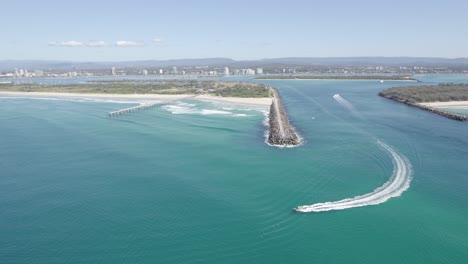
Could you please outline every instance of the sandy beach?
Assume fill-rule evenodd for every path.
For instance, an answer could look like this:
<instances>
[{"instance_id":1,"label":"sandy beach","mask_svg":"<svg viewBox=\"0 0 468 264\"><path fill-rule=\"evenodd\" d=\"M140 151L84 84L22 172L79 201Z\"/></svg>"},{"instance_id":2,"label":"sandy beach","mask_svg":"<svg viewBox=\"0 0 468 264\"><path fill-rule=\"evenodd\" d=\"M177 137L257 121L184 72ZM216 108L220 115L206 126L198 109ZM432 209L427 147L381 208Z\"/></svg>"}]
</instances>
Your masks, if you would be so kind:
<instances>
[{"instance_id":1,"label":"sandy beach","mask_svg":"<svg viewBox=\"0 0 468 264\"><path fill-rule=\"evenodd\" d=\"M468 107L468 101L451 101L447 102L428 102L418 103L421 105L429 107L442 107L459 106L464 106Z\"/></svg>"},{"instance_id":2,"label":"sandy beach","mask_svg":"<svg viewBox=\"0 0 468 264\"><path fill-rule=\"evenodd\" d=\"M272 98L251 98L231 97L223 97L208 95L199 95L195 97L192 99L204 100L215 101L233 103L242 104L259 105L270 106L272 102Z\"/></svg>"},{"instance_id":3,"label":"sandy beach","mask_svg":"<svg viewBox=\"0 0 468 264\"><path fill-rule=\"evenodd\" d=\"M184 99L189 98L191 99L202 100L224 102L241 104L258 105L268 106L271 105L272 99L270 98L251 98L229 97L221 97L209 95L199 95L195 96L188 94L173 95L155 94L103 94L81 93L65 93L43 92L12 92L0 91L0 95L5 96L32 97L56 97L79 98L92 98L127 99L131 99L152 100L150 99L169 100Z\"/></svg>"}]
</instances>

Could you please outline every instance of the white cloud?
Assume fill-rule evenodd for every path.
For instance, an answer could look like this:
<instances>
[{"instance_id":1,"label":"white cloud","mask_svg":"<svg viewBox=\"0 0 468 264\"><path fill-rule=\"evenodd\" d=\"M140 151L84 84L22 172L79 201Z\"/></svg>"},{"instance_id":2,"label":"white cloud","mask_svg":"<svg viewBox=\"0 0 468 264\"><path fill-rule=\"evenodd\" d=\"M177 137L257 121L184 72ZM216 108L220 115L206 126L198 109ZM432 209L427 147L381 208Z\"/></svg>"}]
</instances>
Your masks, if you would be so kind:
<instances>
[{"instance_id":1,"label":"white cloud","mask_svg":"<svg viewBox=\"0 0 468 264\"><path fill-rule=\"evenodd\" d=\"M64 41L60 42L54 41L56 42L49 42L49 46L66 47L80 47L84 46L84 44L83 42L75 41Z\"/></svg>"},{"instance_id":2,"label":"white cloud","mask_svg":"<svg viewBox=\"0 0 468 264\"><path fill-rule=\"evenodd\" d=\"M76 41L72 40L73 41L53 41L48 43L49 46L58 47L88 47L92 48L101 47L107 47L111 46L120 47L140 47L145 46L145 42L131 41L116 41L115 43L111 43L103 41L98 41L96 40L84 42L80 41Z\"/></svg>"},{"instance_id":3,"label":"white cloud","mask_svg":"<svg viewBox=\"0 0 468 264\"><path fill-rule=\"evenodd\" d=\"M90 47L102 47L109 46L109 43L108 43L104 41L90 41L85 43L85 46Z\"/></svg>"},{"instance_id":4,"label":"white cloud","mask_svg":"<svg viewBox=\"0 0 468 264\"><path fill-rule=\"evenodd\" d=\"M144 42L128 41L117 41L116 43L115 41L115 46L120 47L140 47L145 46L145 44Z\"/></svg>"}]
</instances>

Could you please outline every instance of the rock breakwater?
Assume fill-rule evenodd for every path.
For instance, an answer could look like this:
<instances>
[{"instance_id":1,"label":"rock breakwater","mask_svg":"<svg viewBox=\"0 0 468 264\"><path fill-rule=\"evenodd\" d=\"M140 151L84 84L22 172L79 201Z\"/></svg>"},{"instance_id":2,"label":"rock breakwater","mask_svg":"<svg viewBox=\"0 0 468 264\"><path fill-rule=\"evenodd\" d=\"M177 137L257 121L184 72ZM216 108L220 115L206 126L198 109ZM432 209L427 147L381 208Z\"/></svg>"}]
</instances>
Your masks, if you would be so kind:
<instances>
[{"instance_id":1,"label":"rock breakwater","mask_svg":"<svg viewBox=\"0 0 468 264\"><path fill-rule=\"evenodd\" d=\"M385 98L414 107L433 113L447 118L450 119L458 121L467 122L468 120L468 116L453 113L439 109L412 102L411 101L401 100L390 96L386 96L384 93L380 92L379 95Z\"/></svg>"},{"instance_id":2,"label":"rock breakwater","mask_svg":"<svg viewBox=\"0 0 468 264\"><path fill-rule=\"evenodd\" d=\"M282 103L281 99L277 90L272 88L273 95L273 99L272 103L270 107L269 120L269 128L268 143L272 145L279 146L295 146L301 143L300 137L296 133L294 129L291 125L289 121L287 113Z\"/></svg>"}]
</instances>

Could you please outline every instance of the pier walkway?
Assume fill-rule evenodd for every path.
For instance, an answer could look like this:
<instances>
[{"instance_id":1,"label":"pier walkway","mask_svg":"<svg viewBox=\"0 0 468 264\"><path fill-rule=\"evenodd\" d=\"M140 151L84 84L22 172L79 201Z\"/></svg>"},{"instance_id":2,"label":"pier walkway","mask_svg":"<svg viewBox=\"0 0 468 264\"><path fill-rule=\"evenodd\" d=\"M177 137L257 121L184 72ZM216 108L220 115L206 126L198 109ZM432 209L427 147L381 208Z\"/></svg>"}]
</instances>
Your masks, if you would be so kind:
<instances>
[{"instance_id":1,"label":"pier walkway","mask_svg":"<svg viewBox=\"0 0 468 264\"><path fill-rule=\"evenodd\" d=\"M128 113L134 112L154 107L165 103L167 102L156 102L152 103L141 103L140 105L128 108L118 110L109 112L108 115L109 117L113 117Z\"/></svg>"},{"instance_id":2,"label":"pier walkway","mask_svg":"<svg viewBox=\"0 0 468 264\"><path fill-rule=\"evenodd\" d=\"M128 113L136 112L138 111L147 109L166 104L176 101L185 99L194 98L196 95L192 96L190 96L182 98L173 99L159 102L149 102L141 103L140 105L128 108L121 109L119 110L108 112L108 116L110 117L114 117L122 115Z\"/></svg>"}]
</instances>

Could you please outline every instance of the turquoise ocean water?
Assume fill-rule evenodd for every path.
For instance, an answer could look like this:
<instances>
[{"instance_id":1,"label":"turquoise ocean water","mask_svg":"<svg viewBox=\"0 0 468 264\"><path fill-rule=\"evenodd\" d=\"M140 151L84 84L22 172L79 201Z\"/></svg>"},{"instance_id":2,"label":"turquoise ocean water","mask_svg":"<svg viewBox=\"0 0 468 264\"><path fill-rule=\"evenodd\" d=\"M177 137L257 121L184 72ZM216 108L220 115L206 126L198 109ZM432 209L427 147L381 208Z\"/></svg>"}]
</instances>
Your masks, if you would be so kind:
<instances>
[{"instance_id":1,"label":"turquoise ocean water","mask_svg":"<svg viewBox=\"0 0 468 264\"><path fill-rule=\"evenodd\" d=\"M453 106L449 107L440 107L440 109L442 109L446 111L451 112L458 114L464 115L468 115L468 106Z\"/></svg>"},{"instance_id":2,"label":"turquoise ocean water","mask_svg":"<svg viewBox=\"0 0 468 264\"><path fill-rule=\"evenodd\" d=\"M0 98L0 263L467 263L468 252L468 124L447 119L375 96L381 89L406 84L398 82L352 81L297 81L277 80L261 82L277 87L281 92L292 122L304 139L302 147L281 149L265 145L265 108L188 100L111 119L105 116L106 112L134 105L111 100ZM387 182L395 169L390 154L380 147L377 140L384 142L411 162L413 173L410 189L382 204L329 212L299 214L292 211L295 206L338 200L368 193ZM463 76L427 76L428 83L463 80ZM353 107L348 108L333 98L337 93Z\"/></svg>"}]
</instances>

